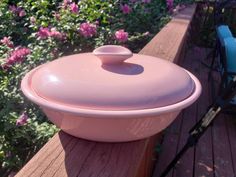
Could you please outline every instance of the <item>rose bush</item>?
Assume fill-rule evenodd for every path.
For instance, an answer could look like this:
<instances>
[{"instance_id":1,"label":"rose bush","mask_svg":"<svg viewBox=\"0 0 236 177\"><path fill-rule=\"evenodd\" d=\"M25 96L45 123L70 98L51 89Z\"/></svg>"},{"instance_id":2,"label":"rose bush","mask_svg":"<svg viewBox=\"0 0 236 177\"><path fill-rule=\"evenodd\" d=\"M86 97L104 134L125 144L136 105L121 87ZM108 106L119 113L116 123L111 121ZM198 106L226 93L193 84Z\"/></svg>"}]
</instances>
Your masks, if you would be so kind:
<instances>
[{"instance_id":1,"label":"rose bush","mask_svg":"<svg viewBox=\"0 0 236 177\"><path fill-rule=\"evenodd\" d=\"M174 7L173 1L157 0L109 0L105 1L101 0L82 0L78 1L66 0L26 0L22 1L18 0L2 0L0 4L0 176L5 176L10 172L19 170L49 138L53 136L58 130L55 126L48 122L44 115L36 105L34 105L23 96L20 90L20 83L23 76L34 67L64 55L81 52L91 51L96 47L106 44L118 44L127 46L134 51L138 51L152 36L156 34L161 27L170 19L170 12Z\"/></svg>"}]
</instances>

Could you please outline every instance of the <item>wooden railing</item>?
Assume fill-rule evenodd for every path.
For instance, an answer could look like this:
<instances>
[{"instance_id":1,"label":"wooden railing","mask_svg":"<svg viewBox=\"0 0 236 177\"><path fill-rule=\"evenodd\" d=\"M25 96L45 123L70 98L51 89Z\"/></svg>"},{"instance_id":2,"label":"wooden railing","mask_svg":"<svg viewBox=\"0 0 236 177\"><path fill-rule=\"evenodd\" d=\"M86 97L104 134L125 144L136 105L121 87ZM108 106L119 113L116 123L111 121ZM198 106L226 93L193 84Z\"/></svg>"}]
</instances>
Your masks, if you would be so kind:
<instances>
[{"instance_id":1,"label":"wooden railing","mask_svg":"<svg viewBox=\"0 0 236 177\"><path fill-rule=\"evenodd\" d=\"M153 165L155 161L155 147L158 142L160 142L161 137L160 133L149 138L137 141L125 143L102 143L89 141L73 137L61 131L60 131L28 162L16 176L17 177L42 177L40 176L51 177L53 176L58 177L108 177L147 177L151 176ZM192 18L195 12L196 6L192 5L183 10L177 15L139 52L142 54L154 56L177 63L180 58L181 51L183 51L184 44Z\"/></svg>"}]
</instances>

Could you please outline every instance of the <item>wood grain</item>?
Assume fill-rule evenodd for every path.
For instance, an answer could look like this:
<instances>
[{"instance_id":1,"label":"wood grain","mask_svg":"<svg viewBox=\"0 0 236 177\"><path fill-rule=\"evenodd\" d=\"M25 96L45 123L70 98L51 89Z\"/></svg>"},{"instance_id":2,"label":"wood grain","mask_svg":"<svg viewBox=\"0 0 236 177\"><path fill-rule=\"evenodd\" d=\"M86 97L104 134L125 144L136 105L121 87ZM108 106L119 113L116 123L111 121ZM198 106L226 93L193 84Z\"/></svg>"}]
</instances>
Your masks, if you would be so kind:
<instances>
[{"instance_id":1,"label":"wood grain","mask_svg":"<svg viewBox=\"0 0 236 177\"><path fill-rule=\"evenodd\" d=\"M91 176L101 176L103 177L110 176L112 171L112 176L116 177L121 176L134 176L133 171L137 171L137 169L134 169L141 160L142 156L140 153L143 148L148 145L149 140L144 140L126 143L100 143L79 139L71 136L61 131L53 137L53 139L46 144L34 157L17 175L18 176L26 177L27 176L33 177L44 176L69 176L71 177L76 176L80 177ZM153 138L149 138L150 141Z\"/></svg>"},{"instance_id":2,"label":"wood grain","mask_svg":"<svg viewBox=\"0 0 236 177\"><path fill-rule=\"evenodd\" d=\"M185 9L179 14L174 17L148 44L140 51L140 54L150 55L153 56L157 56L156 54L158 53L158 57L173 62L177 63L184 43L186 39L187 33L188 30L195 11L196 6L194 5L193 5Z\"/></svg>"},{"instance_id":3,"label":"wood grain","mask_svg":"<svg viewBox=\"0 0 236 177\"><path fill-rule=\"evenodd\" d=\"M187 141L189 135L189 131L196 122L197 114L197 102L195 102L195 103L183 111L182 122L179 139L177 151L178 152L180 151ZM179 161L176 166L176 167L173 172L173 177L188 176L192 176L194 171L194 148L190 148L186 153ZM193 61L197 58L196 55L192 55L195 53L189 52L186 55L186 57L181 64L181 66L192 72L195 76L197 73L196 63Z\"/></svg>"},{"instance_id":4,"label":"wood grain","mask_svg":"<svg viewBox=\"0 0 236 177\"><path fill-rule=\"evenodd\" d=\"M158 158L153 175L153 177L159 177L163 171L174 157L176 154L177 149L180 135L180 131L182 122L182 113L181 113L165 132L163 143L161 145L161 151ZM173 170L171 170L169 174L165 177L172 177L173 173Z\"/></svg>"},{"instance_id":5,"label":"wood grain","mask_svg":"<svg viewBox=\"0 0 236 177\"><path fill-rule=\"evenodd\" d=\"M221 113L215 120L213 126L208 129L200 139L196 147L195 148L191 148L185 153L176 166L168 175L168 177L214 177L234 177L236 174L236 124L235 117ZM197 103L182 112L182 122L174 122L171 127L180 127L174 131L176 131L177 135L171 134L168 131L163 141L163 150L160 155L153 177L159 177L161 173L166 167L176 153L184 144L188 135L189 128L195 124L196 120L199 120L203 114L204 114L211 103L211 89L217 89L217 85L220 85L216 78L212 78L216 87L212 88L212 86L207 79L209 69L202 65L200 58L205 58L207 54L203 49L198 48L190 51L190 55L187 55L184 66L197 76L201 81L203 88L202 94ZM206 53L203 56L202 53Z\"/></svg>"},{"instance_id":6,"label":"wood grain","mask_svg":"<svg viewBox=\"0 0 236 177\"><path fill-rule=\"evenodd\" d=\"M159 144L160 146L162 137L163 136L162 133L160 133L156 136L154 136L149 139L149 146L147 148L145 153L142 157L143 159L141 161L140 165L137 170L136 175L135 177L147 177L152 175L152 171L154 167L156 160L158 157L157 150L153 150L154 148L156 149ZM149 157L151 158L146 158Z\"/></svg>"},{"instance_id":7,"label":"wood grain","mask_svg":"<svg viewBox=\"0 0 236 177\"><path fill-rule=\"evenodd\" d=\"M221 115L215 120L213 128L213 140L214 160L214 169L215 177L224 177L222 176L229 177L234 176L233 165L232 159L230 146L228 138L228 135L226 127L226 121L224 115Z\"/></svg>"},{"instance_id":8,"label":"wood grain","mask_svg":"<svg viewBox=\"0 0 236 177\"><path fill-rule=\"evenodd\" d=\"M233 165L234 174L236 174L236 120L236 116L232 116L234 117L227 115L225 115L225 120L226 118L228 132L230 145L231 153L231 154Z\"/></svg>"},{"instance_id":9,"label":"wood grain","mask_svg":"<svg viewBox=\"0 0 236 177\"><path fill-rule=\"evenodd\" d=\"M146 139L133 142L123 143L101 143L88 141L73 137L61 131L60 131L28 162L16 176L17 177L37 177L41 176L50 177L54 176L57 177L147 177L151 175L153 164L155 160L154 151L156 143L160 140L160 134ZM146 45L140 53L157 57L174 62L177 62L183 43L185 39L190 22L195 11L195 5L192 5L184 10L169 23L154 38L150 43Z\"/></svg>"},{"instance_id":10,"label":"wood grain","mask_svg":"<svg viewBox=\"0 0 236 177\"><path fill-rule=\"evenodd\" d=\"M195 176L203 176L212 177L214 176L213 157L213 151L212 146L213 148L212 141L212 127L209 127L208 129L201 138L198 143L196 147L195 154L195 164L194 169L195 167ZM197 76L202 84L202 93L199 99L198 104L198 115L197 119L199 120L205 113L208 107L211 103L211 85L208 80L208 75L209 69L205 67L203 67L199 61L199 58L206 58L207 55L208 54L199 48L196 48L195 52L198 53L198 64L199 72Z\"/></svg>"}]
</instances>

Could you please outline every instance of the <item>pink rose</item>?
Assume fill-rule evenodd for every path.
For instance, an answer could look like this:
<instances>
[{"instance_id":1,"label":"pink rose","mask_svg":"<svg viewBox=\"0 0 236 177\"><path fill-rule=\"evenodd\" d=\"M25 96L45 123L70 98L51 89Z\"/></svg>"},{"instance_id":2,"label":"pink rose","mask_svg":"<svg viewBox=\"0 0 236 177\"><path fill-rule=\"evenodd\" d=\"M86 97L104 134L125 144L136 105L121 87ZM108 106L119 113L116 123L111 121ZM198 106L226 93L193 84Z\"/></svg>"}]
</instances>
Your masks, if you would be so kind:
<instances>
[{"instance_id":1,"label":"pink rose","mask_svg":"<svg viewBox=\"0 0 236 177\"><path fill-rule=\"evenodd\" d=\"M9 8L10 11L16 15L19 15L17 16L22 17L26 15L26 13L24 9L20 7L18 7L14 5L10 5Z\"/></svg>"},{"instance_id":2,"label":"pink rose","mask_svg":"<svg viewBox=\"0 0 236 177\"><path fill-rule=\"evenodd\" d=\"M50 33L49 28L46 28L40 27L39 31L37 32L37 36L41 39L45 39L49 37L50 35Z\"/></svg>"},{"instance_id":3,"label":"pink rose","mask_svg":"<svg viewBox=\"0 0 236 177\"><path fill-rule=\"evenodd\" d=\"M94 36L97 32L97 26L93 24L89 23L85 23L87 22L83 23L80 25L80 29L79 30L80 34L84 36L85 37L90 37Z\"/></svg>"},{"instance_id":4,"label":"pink rose","mask_svg":"<svg viewBox=\"0 0 236 177\"><path fill-rule=\"evenodd\" d=\"M72 13L77 13L78 11L78 5L76 3L72 3L70 6L70 9Z\"/></svg>"},{"instance_id":5,"label":"pink rose","mask_svg":"<svg viewBox=\"0 0 236 177\"><path fill-rule=\"evenodd\" d=\"M13 5L11 5L10 4L9 9L12 13L17 13L18 9L17 6Z\"/></svg>"},{"instance_id":6,"label":"pink rose","mask_svg":"<svg viewBox=\"0 0 236 177\"><path fill-rule=\"evenodd\" d=\"M72 0L63 0L62 6L64 9L68 8L66 7L72 3Z\"/></svg>"},{"instance_id":7,"label":"pink rose","mask_svg":"<svg viewBox=\"0 0 236 177\"><path fill-rule=\"evenodd\" d=\"M57 39L63 40L65 36L64 34L56 30L56 28L51 28L51 31L49 32L49 36Z\"/></svg>"},{"instance_id":8,"label":"pink rose","mask_svg":"<svg viewBox=\"0 0 236 177\"><path fill-rule=\"evenodd\" d=\"M53 28L49 29L51 28L46 28L40 27L39 31L37 32L37 36L41 39L48 39L46 38L50 37L62 40L65 38L65 35L62 33L56 30L56 28Z\"/></svg>"},{"instance_id":9,"label":"pink rose","mask_svg":"<svg viewBox=\"0 0 236 177\"><path fill-rule=\"evenodd\" d=\"M10 56L7 59L5 65L8 66L12 66L13 64L22 62L25 58L25 57L31 53L30 49L23 47L19 47L17 48L11 52Z\"/></svg>"},{"instance_id":10,"label":"pink rose","mask_svg":"<svg viewBox=\"0 0 236 177\"><path fill-rule=\"evenodd\" d=\"M124 4L126 5L121 5L121 9L123 13L124 14L128 14L133 10L128 6L130 5Z\"/></svg>"},{"instance_id":11,"label":"pink rose","mask_svg":"<svg viewBox=\"0 0 236 177\"><path fill-rule=\"evenodd\" d=\"M26 13L24 9L21 9L18 14L20 18L21 17L22 17L26 15Z\"/></svg>"},{"instance_id":12,"label":"pink rose","mask_svg":"<svg viewBox=\"0 0 236 177\"><path fill-rule=\"evenodd\" d=\"M2 38L0 42L5 45L9 47L9 48L13 48L14 47L13 43L10 39L10 37L4 37L3 40Z\"/></svg>"},{"instance_id":13,"label":"pink rose","mask_svg":"<svg viewBox=\"0 0 236 177\"><path fill-rule=\"evenodd\" d=\"M117 41L122 42L126 42L128 39L128 32L125 32L124 29L122 29L115 32L115 37Z\"/></svg>"},{"instance_id":14,"label":"pink rose","mask_svg":"<svg viewBox=\"0 0 236 177\"><path fill-rule=\"evenodd\" d=\"M28 115L26 113L25 111L24 114L23 112L17 120L16 123L17 126L21 126L26 124L28 119Z\"/></svg>"},{"instance_id":15,"label":"pink rose","mask_svg":"<svg viewBox=\"0 0 236 177\"><path fill-rule=\"evenodd\" d=\"M65 35L62 33L56 30L56 28L50 28L52 29L40 27L39 31L37 32L37 36L41 39L48 39L46 38L50 37L62 40L65 38Z\"/></svg>"}]
</instances>

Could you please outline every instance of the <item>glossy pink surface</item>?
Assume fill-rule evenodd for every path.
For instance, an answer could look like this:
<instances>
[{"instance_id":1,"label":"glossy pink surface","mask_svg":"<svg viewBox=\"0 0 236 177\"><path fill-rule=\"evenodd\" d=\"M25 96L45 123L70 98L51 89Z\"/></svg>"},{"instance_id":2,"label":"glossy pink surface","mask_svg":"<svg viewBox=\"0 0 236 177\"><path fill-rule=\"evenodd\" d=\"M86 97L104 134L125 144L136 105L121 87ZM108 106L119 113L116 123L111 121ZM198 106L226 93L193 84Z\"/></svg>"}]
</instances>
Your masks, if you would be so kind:
<instances>
[{"instance_id":1,"label":"glossy pink surface","mask_svg":"<svg viewBox=\"0 0 236 177\"><path fill-rule=\"evenodd\" d=\"M126 48L122 47L123 46L108 45L106 46L102 46L94 50L93 53L96 56L102 61L102 64L119 64L126 60L127 59L133 56L132 52Z\"/></svg>"},{"instance_id":2,"label":"glossy pink surface","mask_svg":"<svg viewBox=\"0 0 236 177\"><path fill-rule=\"evenodd\" d=\"M42 107L49 119L64 131L74 136L92 140L114 142L135 140L147 137L159 132L167 127L175 118L180 111L194 102L199 96L201 92L201 86L197 78L185 70L169 62L153 57L141 55L134 55L122 63L108 63L102 64L99 58L90 53L74 55L62 58L38 67L27 74L22 81L21 87L24 94L31 100ZM100 49L101 55L111 56L109 52Z\"/></svg>"},{"instance_id":3,"label":"glossy pink surface","mask_svg":"<svg viewBox=\"0 0 236 177\"><path fill-rule=\"evenodd\" d=\"M73 107L101 110L133 110L153 108L165 106L179 102L191 95L194 89L194 83L189 75L185 70L176 65L166 61L149 56L139 55L134 55L123 63L119 64L115 63L115 64L102 65L100 60L91 53L86 53L65 57L54 61L37 68L34 73L31 74L31 78L29 81L30 86L37 95L49 101ZM114 59L112 55L108 55L111 57L110 60Z\"/></svg>"},{"instance_id":4,"label":"glossy pink surface","mask_svg":"<svg viewBox=\"0 0 236 177\"><path fill-rule=\"evenodd\" d=\"M46 114L49 119L56 125L69 134L78 137L85 139L96 141L107 142L117 142L132 141L142 139L153 135L161 131L167 127L176 117L178 115L179 111L167 113L158 116L150 117L142 117L144 118L137 117L115 118L110 117L104 118L99 118L81 117L74 114L67 113L65 112L55 111L51 109L43 108L43 110Z\"/></svg>"}]
</instances>

